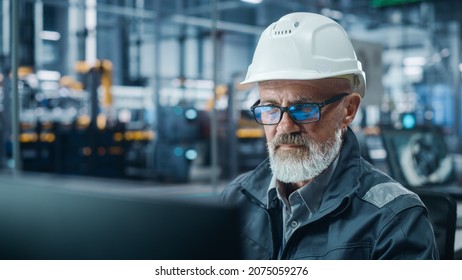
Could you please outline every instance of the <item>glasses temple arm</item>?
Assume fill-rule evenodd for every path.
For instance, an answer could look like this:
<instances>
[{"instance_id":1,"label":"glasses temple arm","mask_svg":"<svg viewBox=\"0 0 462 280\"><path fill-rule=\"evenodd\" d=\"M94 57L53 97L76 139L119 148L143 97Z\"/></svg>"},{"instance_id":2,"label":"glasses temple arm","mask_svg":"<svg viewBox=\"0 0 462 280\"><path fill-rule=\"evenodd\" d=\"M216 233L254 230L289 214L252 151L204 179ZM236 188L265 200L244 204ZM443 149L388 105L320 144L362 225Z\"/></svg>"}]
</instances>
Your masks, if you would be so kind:
<instances>
[{"instance_id":1,"label":"glasses temple arm","mask_svg":"<svg viewBox=\"0 0 462 280\"><path fill-rule=\"evenodd\" d=\"M320 105L320 107L323 107L330 104L335 102L339 100L348 95L349 95L348 93L345 93L335 96L332 98L325 101L318 105Z\"/></svg>"},{"instance_id":2,"label":"glasses temple arm","mask_svg":"<svg viewBox=\"0 0 462 280\"><path fill-rule=\"evenodd\" d=\"M256 101L251 107L252 108L253 108L260 104L260 99Z\"/></svg>"}]
</instances>

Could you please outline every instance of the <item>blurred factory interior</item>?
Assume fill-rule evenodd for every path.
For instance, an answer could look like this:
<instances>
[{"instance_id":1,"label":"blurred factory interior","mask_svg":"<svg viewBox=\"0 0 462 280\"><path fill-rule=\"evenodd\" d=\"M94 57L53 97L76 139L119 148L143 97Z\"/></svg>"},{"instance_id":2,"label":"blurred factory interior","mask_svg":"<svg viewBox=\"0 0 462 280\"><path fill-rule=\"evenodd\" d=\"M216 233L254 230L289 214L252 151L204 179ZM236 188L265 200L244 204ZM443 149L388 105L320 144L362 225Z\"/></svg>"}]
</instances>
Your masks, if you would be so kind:
<instances>
[{"instance_id":1,"label":"blurred factory interior","mask_svg":"<svg viewBox=\"0 0 462 280\"><path fill-rule=\"evenodd\" d=\"M225 184L238 175L257 166L267 156L263 129L254 121L249 109L258 97L256 86L240 86L260 34L266 26L288 13L298 11L321 13L341 23L351 38L367 76L367 88L361 111L352 128L361 135L365 158L411 187L433 183L462 182L462 97L461 74L462 2L456 0L157 0L0 0L0 140L0 169L2 184L7 184L12 176L24 178L24 184L53 184L61 187L99 192L103 190L140 197L163 195L199 197L216 194ZM417 162L415 166L401 166L404 161ZM461 235L456 237L456 246L462 247Z\"/></svg>"}]
</instances>

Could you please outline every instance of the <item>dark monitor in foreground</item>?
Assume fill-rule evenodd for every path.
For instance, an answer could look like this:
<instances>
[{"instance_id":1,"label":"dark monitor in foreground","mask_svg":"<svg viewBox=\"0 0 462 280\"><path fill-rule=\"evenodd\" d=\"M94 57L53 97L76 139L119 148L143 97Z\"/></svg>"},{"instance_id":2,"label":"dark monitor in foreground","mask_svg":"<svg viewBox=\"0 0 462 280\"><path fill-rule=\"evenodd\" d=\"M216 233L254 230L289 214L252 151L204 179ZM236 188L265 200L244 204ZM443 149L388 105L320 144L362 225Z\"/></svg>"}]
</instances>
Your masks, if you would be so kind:
<instances>
[{"instance_id":1,"label":"dark monitor in foreground","mask_svg":"<svg viewBox=\"0 0 462 280\"><path fill-rule=\"evenodd\" d=\"M0 179L0 259L27 259L31 260L42 259L110 259L124 259L128 260L151 259L240 259L240 251L237 209L211 202L174 201L167 199L140 199L75 192L61 189L57 186L47 188L34 186L18 179L1 180Z\"/></svg>"}]
</instances>

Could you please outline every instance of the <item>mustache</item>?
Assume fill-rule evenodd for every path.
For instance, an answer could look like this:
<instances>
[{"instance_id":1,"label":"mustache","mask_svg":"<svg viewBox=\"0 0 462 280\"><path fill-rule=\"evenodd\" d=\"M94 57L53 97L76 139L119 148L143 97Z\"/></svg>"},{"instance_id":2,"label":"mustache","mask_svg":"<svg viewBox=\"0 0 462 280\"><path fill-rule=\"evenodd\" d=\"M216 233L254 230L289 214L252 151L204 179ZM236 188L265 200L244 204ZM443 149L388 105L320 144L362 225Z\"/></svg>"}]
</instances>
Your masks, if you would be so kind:
<instances>
[{"instance_id":1,"label":"mustache","mask_svg":"<svg viewBox=\"0 0 462 280\"><path fill-rule=\"evenodd\" d=\"M277 147L284 144L293 145L309 146L309 140L304 137L303 135L299 134L284 134L276 136L272 139L271 144L272 147Z\"/></svg>"}]
</instances>

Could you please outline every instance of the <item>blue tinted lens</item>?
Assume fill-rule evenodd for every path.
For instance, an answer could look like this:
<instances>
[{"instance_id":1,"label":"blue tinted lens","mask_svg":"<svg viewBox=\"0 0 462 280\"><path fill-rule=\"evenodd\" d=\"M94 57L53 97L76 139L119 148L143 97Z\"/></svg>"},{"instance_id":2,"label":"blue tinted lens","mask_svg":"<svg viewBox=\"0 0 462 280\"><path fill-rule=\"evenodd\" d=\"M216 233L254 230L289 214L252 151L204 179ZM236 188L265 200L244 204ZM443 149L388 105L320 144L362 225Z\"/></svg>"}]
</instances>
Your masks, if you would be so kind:
<instances>
[{"instance_id":1,"label":"blue tinted lens","mask_svg":"<svg viewBox=\"0 0 462 280\"><path fill-rule=\"evenodd\" d=\"M290 106L288 111L291 116L295 121L304 123L304 122L308 123L318 121L319 119L319 108L317 105L313 104L297 104L299 105Z\"/></svg>"},{"instance_id":2,"label":"blue tinted lens","mask_svg":"<svg viewBox=\"0 0 462 280\"><path fill-rule=\"evenodd\" d=\"M254 109L254 114L257 121L258 122L264 124L275 124L279 122L280 118L281 111L278 107L268 106L259 106Z\"/></svg>"}]
</instances>

